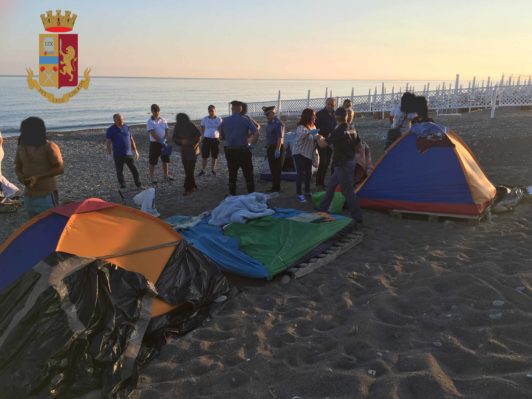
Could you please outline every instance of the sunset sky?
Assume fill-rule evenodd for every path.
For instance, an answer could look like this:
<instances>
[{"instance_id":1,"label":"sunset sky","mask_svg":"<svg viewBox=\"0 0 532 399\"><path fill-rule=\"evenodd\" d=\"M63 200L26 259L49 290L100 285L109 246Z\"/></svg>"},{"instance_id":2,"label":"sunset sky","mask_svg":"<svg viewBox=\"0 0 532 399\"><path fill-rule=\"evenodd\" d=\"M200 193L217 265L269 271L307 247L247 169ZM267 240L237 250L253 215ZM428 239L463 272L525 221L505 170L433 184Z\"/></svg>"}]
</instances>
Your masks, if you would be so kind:
<instances>
[{"instance_id":1,"label":"sunset sky","mask_svg":"<svg viewBox=\"0 0 532 399\"><path fill-rule=\"evenodd\" d=\"M73 32L79 34L80 69L90 66L95 76L140 76L209 78L402 79L453 79L456 72L466 78L500 77L501 73L527 75L532 72L532 23L532 0L501 1L459 0L436 1L406 0L401 1L295 0L244 1L196 0L64 1L22 0L12 1L0 0L0 74L25 74L25 67L38 67L38 35L44 31L39 15L47 10L68 9L79 15Z\"/></svg>"}]
</instances>

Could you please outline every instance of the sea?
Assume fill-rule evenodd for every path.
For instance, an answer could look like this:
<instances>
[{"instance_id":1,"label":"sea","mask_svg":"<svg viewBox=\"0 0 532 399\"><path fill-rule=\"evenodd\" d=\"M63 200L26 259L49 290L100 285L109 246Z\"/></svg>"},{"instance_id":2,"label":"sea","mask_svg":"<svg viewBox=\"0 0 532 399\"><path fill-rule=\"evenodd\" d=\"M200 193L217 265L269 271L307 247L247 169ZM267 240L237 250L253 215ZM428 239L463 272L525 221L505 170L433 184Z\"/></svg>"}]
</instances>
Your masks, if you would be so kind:
<instances>
[{"instance_id":1,"label":"sea","mask_svg":"<svg viewBox=\"0 0 532 399\"><path fill-rule=\"evenodd\" d=\"M235 99L247 102L276 100L280 90L282 99L306 99L310 89L312 98L325 97L326 90L336 96L349 96L353 88L355 95L367 95L369 90L380 90L383 82L387 91L403 89L408 85L420 91L426 83L430 83L432 89L445 82L448 86L452 81L422 81L390 80L386 81L368 80L284 80L212 79L121 77L91 77L89 90L82 90L67 103L58 104L50 103L35 90L29 90L24 76L0 76L0 130L4 136L18 135L19 127L22 120L30 116L38 116L44 120L48 131L71 131L110 126L113 113L122 113L127 124L145 123L150 115L150 104L157 103L160 107L162 116L170 122L175 120L175 114L182 112L187 113L191 119L199 119L206 115L208 105L214 104L221 116L228 114L228 103ZM57 95L67 92L73 88L63 88Z\"/></svg>"}]
</instances>

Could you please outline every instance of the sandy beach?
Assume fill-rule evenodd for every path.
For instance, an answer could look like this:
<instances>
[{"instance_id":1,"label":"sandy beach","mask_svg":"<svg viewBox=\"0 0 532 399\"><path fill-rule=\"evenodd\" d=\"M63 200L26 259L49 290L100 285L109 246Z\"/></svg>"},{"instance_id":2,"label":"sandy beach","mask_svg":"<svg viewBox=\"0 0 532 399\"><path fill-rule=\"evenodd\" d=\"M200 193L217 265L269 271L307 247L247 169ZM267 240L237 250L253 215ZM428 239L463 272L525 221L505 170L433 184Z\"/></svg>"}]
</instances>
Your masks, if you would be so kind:
<instances>
[{"instance_id":1,"label":"sandy beach","mask_svg":"<svg viewBox=\"0 0 532 399\"><path fill-rule=\"evenodd\" d=\"M532 207L526 201L510 213L494 215L492 220L476 224L454 221L436 222L414 219L396 219L383 212L364 211L364 242L335 261L303 278L282 284L280 278L262 284L244 284L208 322L186 336L168 341L157 358L141 371L137 388L131 397L144 398L466 398L531 398L532 391ZM489 111L433 117L459 134L475 153L490 180L496 184L532 186L532 109L499 109L495 119L489 119ZM60 202L96 197L114 202L121 202L113 162L105 160L105 130L99 130L49 135L61 148L65 163L65 174L59 178ZM156 207L163 218L173 215L196 215L217 206L227 193L227 173L224 156L220 157L217 176L197 178L199 191L190 196L183 196L183 173L179 154L173 153L170 171L177 181L160 183L156 195ZM359 133L370 144L374 161L381 155L388 121L357 117L356 123ZM147 182L148 140L141 126L132 129L142 158L137 162L143 184ZM0 216L0 243L27 219L24 210ZM281 195L271 205L311 210L311 205L296 202L294 183L283 182ZM16 183L13 167L16 140L8 137L4 142L5 156L2 169L5 176ZM136 192L130 173L125 168L127 203ZM262 164L263 149L254 154L256 177ZM258 181L257 192L266 190L270 183ZM238 193L245 193L244 181L240 173ZM290 130L296 124L291 120L287 125Z\"/></svg>"}]
</instances>

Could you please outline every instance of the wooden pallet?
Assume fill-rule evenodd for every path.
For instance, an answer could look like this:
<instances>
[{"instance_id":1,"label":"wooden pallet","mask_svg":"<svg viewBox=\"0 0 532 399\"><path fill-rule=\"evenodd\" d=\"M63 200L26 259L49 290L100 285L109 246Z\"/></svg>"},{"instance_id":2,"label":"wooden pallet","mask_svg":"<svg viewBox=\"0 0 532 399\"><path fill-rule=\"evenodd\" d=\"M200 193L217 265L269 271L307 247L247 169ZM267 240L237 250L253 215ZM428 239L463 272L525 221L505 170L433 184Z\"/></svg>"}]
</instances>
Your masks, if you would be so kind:
<instances>
[{"instance_id":1,"label":"wooden pallet","mask_svg":"<svg viewBox=\"0 0 532 399\"><path fill-rule=\"evenodd\" d=\"M491 220L491 211L487 210L484 214L475 216L468 215L454 214L444 213L422 212L418 211L396 210L390 210L389 212L391 216L400 219L407 217L412 217L417 216L421 217L430 222L437 222L445 220L449 220L466 221L472 223L479 223L482 219Z\"/></svg>"},{"instance_id":2,"label":"wooden pallet","mask_svg":"<svg viewBox=\"0 0 532 399\"><path fill-rule=\"evenodd\" d=\"M349 250L362 242L364 235L360 232L353 232L340 239L339 241L321 254L313 258L308 261L297 265L287 270L291 277L296 278L300 278L333 261Z\"/></svg>"}]
</instances>

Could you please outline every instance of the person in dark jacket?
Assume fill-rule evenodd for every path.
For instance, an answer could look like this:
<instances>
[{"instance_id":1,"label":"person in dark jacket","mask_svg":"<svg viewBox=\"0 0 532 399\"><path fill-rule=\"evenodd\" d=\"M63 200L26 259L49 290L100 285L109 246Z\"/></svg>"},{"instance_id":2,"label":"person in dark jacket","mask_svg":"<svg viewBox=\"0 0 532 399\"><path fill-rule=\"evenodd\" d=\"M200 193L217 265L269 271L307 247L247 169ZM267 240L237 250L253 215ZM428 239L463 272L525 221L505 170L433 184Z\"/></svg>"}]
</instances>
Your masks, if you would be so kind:
<instances>
[{"instance_id":1,"label":"person in dark jacket","mask_svg":"<svg viewBox=\"0 0 532 399\"><path fill-rule=\"evenodd\" d=\"M321 148L333 146L333 154L332 159L334 170L332 175L327 183L327 188L326 193L318 209L323 212L327 212L332 201L337 185L339 184L348 205L351 216L355 223L362 223L362 214L361 209L357 201L353 186L353 180L356 164L355 158L357 149L360 144L360 139L357 133L354 129L349 129L347 122L347 111L343 108L338 108L335 112L335 116L338 123L337 127L330 134L327 138L320 137L318 144Z\"/></svg>"},{"instance_id":2,"label":"person in dark jacket","mask_svg":"<svg viewBox=\"0 0 532 399\"><path fill-rule=\"evenodd\" d=\"M316 117L316 128L319 129L319 133L323 138L327 139L330 133L335 129L336 125L335 111L334 111L336 103L335 99L331 98L327 98L326 101L325 108L317 112ZM325 178L331 159L332 149L327 146L323 148L318 147L319 157L319 162L318 169L316 173L316 185L318 190L323 190L325 186Z\"/></svg>"},{"instance_id":3,"label":"person in dark jacket","mask_svg":"<svg viewBox=\"0 0 532 399\"><path fill-rule=\"evenodd\" d=\"M268 192L279 192L280 188L282 169L285 157L284 138L284 125L275 115L275 106L271 106L262 108L267 119L266 130L266 143L267 157L272 178L272 185Z\"/></svg>"},{"instance_id":4,"label":"person in dark jacket","mask_svg":"<svg viewBox=\"0 0 532 399\"><path fill-rule=\"evenodd\" d=\"M182 162L185 171L184 192L185 197L197 189L194 176L195 165L197 157L200 153L199 145L201 136L199 129L191 122L187 114L182 113L178 113L176 117L176 124L174 128L173 141L177 146L180 146Z\"/></svg>"}]
</instances>

